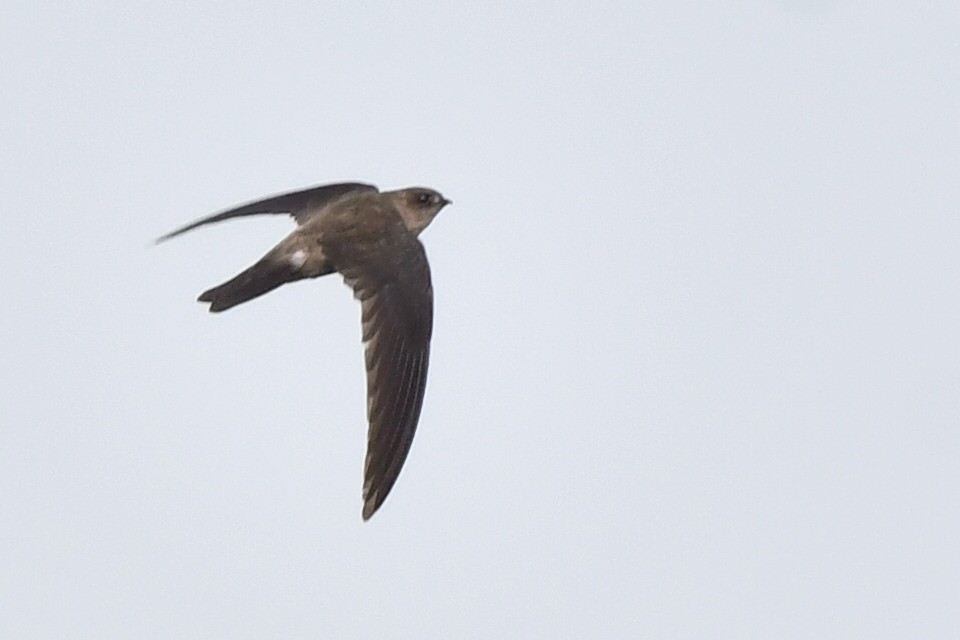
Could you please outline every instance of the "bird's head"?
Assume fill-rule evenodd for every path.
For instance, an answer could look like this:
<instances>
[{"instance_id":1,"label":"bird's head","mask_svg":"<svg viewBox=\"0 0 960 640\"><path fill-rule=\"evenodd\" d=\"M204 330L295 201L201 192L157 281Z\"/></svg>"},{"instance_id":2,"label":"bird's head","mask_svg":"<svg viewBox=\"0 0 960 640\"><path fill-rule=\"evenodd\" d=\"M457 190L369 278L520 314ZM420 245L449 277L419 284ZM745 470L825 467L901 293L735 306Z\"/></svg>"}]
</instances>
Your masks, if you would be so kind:
<instances>
[{"instance_id":1,"label":"bird's head","mask_svg":"<svg viewBox=\"0 0 960 640\"><path fill-rule=\"evenodd\" d=\"M413 187L393 192L394 201L408 229L418 234L429 225L437 214L447 205L452 203L435 190L423 187Z\"/></svg>"}]
</instances>

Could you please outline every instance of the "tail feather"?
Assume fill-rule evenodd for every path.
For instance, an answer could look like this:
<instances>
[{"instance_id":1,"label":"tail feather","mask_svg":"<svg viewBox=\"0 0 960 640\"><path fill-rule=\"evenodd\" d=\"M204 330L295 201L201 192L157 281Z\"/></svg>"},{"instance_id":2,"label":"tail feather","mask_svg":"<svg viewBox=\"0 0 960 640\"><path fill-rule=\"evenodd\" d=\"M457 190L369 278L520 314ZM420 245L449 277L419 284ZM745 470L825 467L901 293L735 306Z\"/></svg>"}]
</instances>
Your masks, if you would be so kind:
<instances>
[{"instance_id":1,"label":"tail feather","mask_svg":"<svg viewBox=\"0 0 960 640\"><path fill-rule=\"evenodd\" d=\"M278 262L265 258L255 264L228 281L204 292L198 297L198 301L210 303L209 311L217 312L225 310L262 295L288 282L302 278L288 263Z\"/></svg>"}]
</instances>

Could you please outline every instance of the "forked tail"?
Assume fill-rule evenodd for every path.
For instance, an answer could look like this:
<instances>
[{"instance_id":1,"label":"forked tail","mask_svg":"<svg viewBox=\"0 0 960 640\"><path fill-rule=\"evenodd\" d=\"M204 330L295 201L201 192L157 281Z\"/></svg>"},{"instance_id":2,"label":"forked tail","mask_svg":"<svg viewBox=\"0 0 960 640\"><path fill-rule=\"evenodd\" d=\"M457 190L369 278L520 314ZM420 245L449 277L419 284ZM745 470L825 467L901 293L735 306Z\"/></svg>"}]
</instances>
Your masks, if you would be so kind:
<instances>
[{"instance_id":1,"label":"forked tail","mask_svg":"<svg viewBox=\"0 0 960 640\"><path fill-rule=\"evenodd\" d=\"M265 257L255 264L228 281L204 292L198 297L198 301L210 303L209 311L214 312L220 312L262 295L288 282L299 280L302 276L292 269L291 264L284 262L277 262Z\"/></svg>"}]
</instances>

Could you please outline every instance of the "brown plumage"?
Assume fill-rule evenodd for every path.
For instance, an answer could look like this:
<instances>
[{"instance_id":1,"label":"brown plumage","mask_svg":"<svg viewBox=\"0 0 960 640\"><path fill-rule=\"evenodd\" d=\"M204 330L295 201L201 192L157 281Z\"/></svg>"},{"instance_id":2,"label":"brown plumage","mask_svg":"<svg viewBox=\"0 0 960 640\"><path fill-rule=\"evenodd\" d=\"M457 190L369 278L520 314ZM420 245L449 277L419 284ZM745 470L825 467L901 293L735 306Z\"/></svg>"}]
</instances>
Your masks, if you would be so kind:
<instances>
[{"instance_id":1,"label":"brown plumage","mask_svg":"<svg viewBox=\"0 0 960 640\"><path fill-rule=\"evenodd\" d=\"M233 208L186 225L160 238L158 242L212 222L261 213L287 213L294 217L299 226L256 263L228 281L202 293L197 300L211 304L209 310L216 313L253 299L288 282L340 272L361 303L368 392L368 440L364 471L362 518L369 519L390 493L409 451L423 404L432 329L433 297L429 265L418 236L449 201L432 189L417 187L385 192L361 183L343 183L316 187L280 195Z\"/></svg>"}]
</instances>

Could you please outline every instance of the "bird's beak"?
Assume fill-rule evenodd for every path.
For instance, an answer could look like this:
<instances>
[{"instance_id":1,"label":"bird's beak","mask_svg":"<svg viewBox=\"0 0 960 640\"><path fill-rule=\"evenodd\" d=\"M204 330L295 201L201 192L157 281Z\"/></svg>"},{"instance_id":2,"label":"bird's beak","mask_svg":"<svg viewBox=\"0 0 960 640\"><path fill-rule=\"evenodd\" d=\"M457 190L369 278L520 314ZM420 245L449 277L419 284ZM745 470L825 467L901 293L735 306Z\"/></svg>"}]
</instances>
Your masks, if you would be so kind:
<instances>
[{"instance_id":1,"label":"bird's beak","mask_svg":"<svg viewBox=\"0 0 960 640\"><path fill-rule=\"evenodd\" d=\"M454 202L453 201L446 198L443 198L444 207L445 206L450 205Z\"/></svg>"}]
</instances>

